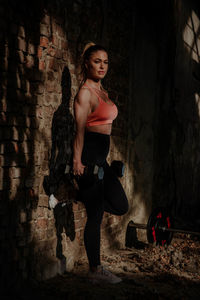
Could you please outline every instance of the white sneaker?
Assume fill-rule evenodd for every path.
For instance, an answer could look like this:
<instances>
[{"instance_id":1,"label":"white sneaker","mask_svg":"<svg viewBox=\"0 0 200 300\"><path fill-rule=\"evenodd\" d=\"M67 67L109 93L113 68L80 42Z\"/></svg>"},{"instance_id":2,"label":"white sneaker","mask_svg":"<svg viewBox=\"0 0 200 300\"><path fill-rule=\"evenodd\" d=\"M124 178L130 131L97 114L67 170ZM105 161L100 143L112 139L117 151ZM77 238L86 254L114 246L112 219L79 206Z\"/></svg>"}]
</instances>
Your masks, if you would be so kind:
<instances>
[{"instance_id":1,"label":"white sneaker","mask_svg":"<svg viewBox=\"0 0 200 300\"><path fill-rule=\"evenodd\" d=\"M103 266L99 265L98 267L97 265L97 270L93 272L89 271L88 276L90 282L95 283L105 282L114 284L118 283L122 281L122 279L118 277L109 271L104 268Z\"/></svg>"}]
</instances>

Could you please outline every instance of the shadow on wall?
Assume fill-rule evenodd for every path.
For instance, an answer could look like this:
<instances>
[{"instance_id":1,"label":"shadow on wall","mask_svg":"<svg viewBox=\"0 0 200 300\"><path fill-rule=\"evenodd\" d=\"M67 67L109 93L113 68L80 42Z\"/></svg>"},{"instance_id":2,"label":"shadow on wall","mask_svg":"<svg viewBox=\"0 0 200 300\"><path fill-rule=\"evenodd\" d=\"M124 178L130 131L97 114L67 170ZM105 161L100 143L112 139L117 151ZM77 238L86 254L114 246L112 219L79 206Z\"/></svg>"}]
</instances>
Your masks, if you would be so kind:
<instances>
[{"instance_id":1,"label":"shadow on wall","mask_svg":"<svg viewBox=\"0 0 200 300\"><path fill-rule=\"evenodd\" d=\"M179 227L189 228L199 230L200 226L199 209L200 209L199 202L200 190L199 186L200 168L199 136L200 132L199 98L200 90L199 86L200 80L199 49L199 38L200 26L199 22L200 18L200 9L198 1L192 1L184 0L177 3L175 7L175 15L174 36L175 48L173 62L171 66L172 86L170 97L165 94L163 98L163 91L167 91L164 85L158 96L163 100L159 103L158 118L157 143L154 154L155 160L155 166L153 192L153 196L154 206L159 205L170 207L171 211L177 222Z\"/></svg>"},{"instance_id":2,"label":"shadow on wall","mask_svg":"<svg viewBox=\"0 0 200 300\"><path fill-rule=\"evenodd\" d=\"M193 229L200 230L200 218L199 216L200 204L199 200L200 194L199 180L200 176L200 154L199 147L200 125L200 52L199 37L200 39L200 6L198 1L189 1L183 0L181 6L177 8L181 13L179 16L179 24L177 42L177 53L175 75L175 86L176 96L174 101L177 118L179 121L179 128L182 128L181 132L177 130L177 127L173 127L172 134L174 139L172 144L174 163L174 169L176 188L176 198L174 212L176 217L185 225ZM180 144L180 133L183 135Z\"/></svg>"},{"instance_id":3,"label":"shadow on wall","mask_svg":"<svg viewBox=\"0 0 200 300\"><path fill-rule=\"evenodd\" d=\"M75 231L73 207L73 201L76 197L75 192L65 172L66 165L71 163L72 157L72 145L74 137L74 119L69 109L69 107L71 96L71 79L69 69L65 67L62 74L61 84L62 88L62 100L60 105L54 114L52 124L52 141L51 156L49 166L49 176L45 176L44 185L47 195L53 194L60 203L57 204L54 210L55 223L57 236L57 241L56 256L63 261L65 260L62 249L62 233L64 228L67 236L73 241L75 237Z\"/></svg>"},{"instance_id":4,"label":"shadow on wall","mask_svg":"<svg viewBox=\"0 0 200 300\"><path fill-rule=\"evenodd\" d=\"M0 94L1 102L0 106L1 112L1 127L3 128L0 141L1 155L1 189L0 193L1 201L0 203L1 215L0 221L3 234L1 241L1 284L4 289L12 287L30 276L32 252L30 244L32 232L31 234L30 222L33 208L37 207L39 183L35 181L35 174L38 170L37 166L38 162L35 154L36 132L39 126L36 117L37 95L39 92L38 86L43 87L43 78L41 73L38 68L37 50L40 40L40 22L42 11L37 5L26 3L19 8L18 3L13 1L9 2L1 2L1 13L3 12L1 19L0 66L1 73ZM39 137L45 140L45 136Z\"/></svg>"}]
</instances>

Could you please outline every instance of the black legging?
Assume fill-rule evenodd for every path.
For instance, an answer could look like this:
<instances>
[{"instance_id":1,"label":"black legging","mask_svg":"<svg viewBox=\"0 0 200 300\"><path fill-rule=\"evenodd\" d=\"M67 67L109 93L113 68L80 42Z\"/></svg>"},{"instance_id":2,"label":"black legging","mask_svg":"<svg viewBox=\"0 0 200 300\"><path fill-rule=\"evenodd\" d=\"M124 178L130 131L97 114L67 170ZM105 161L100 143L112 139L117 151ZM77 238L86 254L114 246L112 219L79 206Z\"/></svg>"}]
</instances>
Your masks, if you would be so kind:
<instances>
[{"instance_id":1,"label":"black legging","mask_svg":"<svg viewBox=\"0 0 200 300\"><path fill-rule=\"evenodd\" d=\"M93 175L84 175L79 178L79 194L77 200L78 200L84 203L87 213L87 221L84 233L84 241L90 267L95 267L100 264L100 229L104 211L117 215L124 215L128 210L128 201L122 186L119 180L106 161L109 150L110 140L110 136L103 134L91 132L85 132L84 145L82 155L82 163L87 166L96 164L103 167L104 171L104 175L103 180L96 180Z\"/></svg>"}]
</instances>

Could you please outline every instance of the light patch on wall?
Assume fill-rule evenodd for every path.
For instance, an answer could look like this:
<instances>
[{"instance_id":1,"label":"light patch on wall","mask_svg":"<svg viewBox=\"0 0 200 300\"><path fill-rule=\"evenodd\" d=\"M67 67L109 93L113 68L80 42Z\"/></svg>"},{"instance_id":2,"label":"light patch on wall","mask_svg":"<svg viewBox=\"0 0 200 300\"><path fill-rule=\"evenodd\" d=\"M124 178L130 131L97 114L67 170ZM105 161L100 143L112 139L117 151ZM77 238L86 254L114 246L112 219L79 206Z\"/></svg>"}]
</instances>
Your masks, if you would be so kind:
<instances>
[{"instance_id":1,"label":"light patch on wall","mask_svg":"<svg viewBox=\"0 0 200 300\"><path fill-rule=\"evenodd\" d=\"M135 215L133 220L135 224L136 223L146 223L147 221L147 217L148 219L146 208L145 201L142 199L140 194L138 194L134 196Z\"/></svg>"},{"instance_id":2,"label":"light patch on wall","mask_svg":"<svg viewBox=\"0 0 200 300\"><path fill-rule=\"evenodd\" d=\"M195 32L197 33L198 30L200 25L200 21L198 17L194 11L192 11L191 17L189 17L187 24L192 28L194 27Z\"/></svg>"},{"instance_id":3,"label":"light patch on wall","mask_svg":"<svg viewBox=\"0 0 200 300\"><path fill-rule=\"evenodd\" d=\"M195 101L197 106L198 112L199 117L200 115L200 97L196 92L195 94Z\"/></svg>"},{"instance_id":4,"label":"light patch on wall","mask_svg":"<svg viewBox=\"0 0 200 300\"><path fill-rule=\"evenodd\" d=\"M199 62L199 57L200 41L198 37L198 34L200 26L200 21L198 17L193 10L190 17L189 17L184 30L183 31L183 40L186 48L193 60L195 60L198 64Z\"/></svg>"}]
</instances>

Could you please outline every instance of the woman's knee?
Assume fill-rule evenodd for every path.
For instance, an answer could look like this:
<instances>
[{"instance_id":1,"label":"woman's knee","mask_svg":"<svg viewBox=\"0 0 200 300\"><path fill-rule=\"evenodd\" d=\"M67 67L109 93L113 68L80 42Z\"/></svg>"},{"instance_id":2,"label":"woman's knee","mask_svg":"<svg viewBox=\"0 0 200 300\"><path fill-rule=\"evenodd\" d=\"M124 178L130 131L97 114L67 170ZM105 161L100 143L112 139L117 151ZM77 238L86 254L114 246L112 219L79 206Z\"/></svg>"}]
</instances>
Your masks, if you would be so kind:
<instances>
[{"instance_id":1,"label":"woman's knee","mask_svg":"<svg viewBox=\"0 0 200 300\"><path fill-rule=\"evenodd\" d=\"M129 209L129 204L127 198L125 198L124 202L123 200L123 205L120 210L120 215L123 215L127 213Z\"/></svg>"},{"instance_id":2,"label":"woman's knee","mask_svg":"<svg viewBox=\"0 0 200 300\"><path fill-rule=\"evenodd\" d=\"M129 204L127 199L126 198L126 202L125 202L123 214L126 214L128 212L129 208Z\"/></svg>"}]
</instances>

